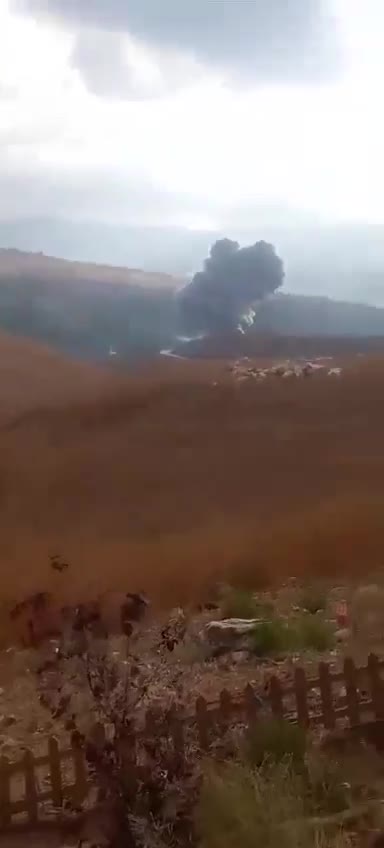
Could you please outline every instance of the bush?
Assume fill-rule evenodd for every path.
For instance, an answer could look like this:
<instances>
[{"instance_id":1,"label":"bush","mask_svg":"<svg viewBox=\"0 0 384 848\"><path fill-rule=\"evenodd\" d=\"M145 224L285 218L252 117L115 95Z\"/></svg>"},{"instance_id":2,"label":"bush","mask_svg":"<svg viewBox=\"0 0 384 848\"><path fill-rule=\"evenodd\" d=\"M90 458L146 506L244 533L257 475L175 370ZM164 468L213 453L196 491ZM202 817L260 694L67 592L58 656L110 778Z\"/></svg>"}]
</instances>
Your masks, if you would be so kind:
<instances>
[{"instance_id":1,"label":"bush","mask_svg":"<svg viewBox=\"0 0 384 848\"><path fill-rule=\"evenodd\" d=\"M266 760L277 763L289 759L294 767L303 766L306 749L306 735L303 728L284 720L273 718L260 720L248 731L245 744L245 758L250 765L260 767Z\"/></svg>"},{"instance_id":2,"label":"bush","mask_svg":"<svg viewBox=\"0 0 384 848\"><path fill-rule=\"evenodd\" d=\"M302 609L312 614L313 615L321 611L325 611L327 604L327 597L325 592L318 587L309 587L304 589L299 600L299 604Z\"/></svg>"},{"instance_id":3,"label":"bush","mask_svg":"<svg viewBox=\"0 0 384 848\"><path fill-rule=\"evenodd\" d=\"M225 765L221 770L212 768L207 771L203 785L197 812L197 827L203 848L254 848L261 845L265 848L307 848L311 841L309 829L303 822L304 806L297 782L288 765L283 764L254 771L241 764L233 763ZM285 821L292 821L292 826L285 830L282 826Z\"/></svg>"},{"instance_id":4,"label":"bush","mask_svg":"<svg viewBox=\"0 0 384 848\"><path fill-rule=\"evenodd\" d=\"M321 824L318 818L311 820L312 806L308 801L304 779L298 775L288 762L275 764L266 762L258 771L238 763L225 764L221 769L211 767L206 771L196 815L197 827L201 848L254 848L261 845L265 848L308 848L312 846L319 848L346 848L352 844L348 836L342 833L335 823L332 827ZM328 812L326 803L324 812Z\"/></svg>"},{"instance_id":5,"label":"bush","mask_svg":"<svg viewBox=\"0 0 384 848\"><path fill-rule=\"evenodd\" d=\"M229 587L225 589L222 595L221 607L223 618L242 618L246 619L270 617L273 613L273 603L259 600L253 593L247 590Z\"/></svg>"},{"instance_id":6,"label":"bush","mask_svg":"<svg viewBox=\"0 0 384 848\"><path fill-rule=\"evenodd\" d=\"M345 764L326 756L313 753L307 759L305 772L307 801L311 814L317 815L325 812L331 814L340 812L348 807L352 802L352 791L350 783L350 772Z\"/></svg>"},{"instance_id":7,"label":"bush","mask_svg":"<svg viewBox=\"0 0 384 848\"><path fill-rule=\"evenodd\" d=\"M298 622L296 626L297 636L297 644L304 650L312 650L320 652L331 650L335 642L335 638L334 633L330 624L319 616L308 615L302 617Z\"/></svg>"},{"instance_id":8,"label":"bush","mask_svg":"<svg viewBox=\"0 0 384 848\"><path fill-rule=\"evenodd\" d=\"M274 654L289 653L297 648L297 634L295 628L290 624L278 618L263 622L255 626L251 639L251 650L259 657L266 657Z\"/></svg>"},{"instance_id":9,"label":"bush","mask_svg":"<svg viewBox=\"0 0 384 848\"><path fill-rule=\"evenodd\" d=\"M334 633L330 624L322 618L307 614L295 620L287 621L277 618L262 622L256 625L251 637L251 650L259 657L267 657L272 655L311 650L322 652L332 649L335 640Z\"/></svg>"}]
</instances>

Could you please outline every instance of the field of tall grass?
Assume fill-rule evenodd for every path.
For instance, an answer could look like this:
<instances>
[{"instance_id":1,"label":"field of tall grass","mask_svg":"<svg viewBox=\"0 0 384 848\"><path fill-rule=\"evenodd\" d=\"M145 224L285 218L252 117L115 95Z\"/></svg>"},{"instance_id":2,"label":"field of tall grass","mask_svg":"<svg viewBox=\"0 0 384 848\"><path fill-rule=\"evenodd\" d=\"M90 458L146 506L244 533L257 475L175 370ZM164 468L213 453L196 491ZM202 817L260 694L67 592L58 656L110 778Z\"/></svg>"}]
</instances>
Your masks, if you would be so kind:
<instances>
[{"instance_id":1,"label":"field of tall grass","mask_svg":"<svg viewBox=\"0 0 384 848\"><path fill-rule=\"evenodd\" d=\"M348 367L340 380L276 381L266 386L233 386L222 363L179 363L168 372L163 365L136 374L107 397L46 409L43 404L1 422L0 457L0 600L4 603L32 591L51 590L65 600L107 591L144 589L157 605L192 602L208 595L216 581L229 580L234 586L257 588L296 575L357 579L382 568L384 545L384 452L382 448L384 359ZM59 552L71 565L64 575L51 572L49 556Z\"/></svg>"}]
</instances>

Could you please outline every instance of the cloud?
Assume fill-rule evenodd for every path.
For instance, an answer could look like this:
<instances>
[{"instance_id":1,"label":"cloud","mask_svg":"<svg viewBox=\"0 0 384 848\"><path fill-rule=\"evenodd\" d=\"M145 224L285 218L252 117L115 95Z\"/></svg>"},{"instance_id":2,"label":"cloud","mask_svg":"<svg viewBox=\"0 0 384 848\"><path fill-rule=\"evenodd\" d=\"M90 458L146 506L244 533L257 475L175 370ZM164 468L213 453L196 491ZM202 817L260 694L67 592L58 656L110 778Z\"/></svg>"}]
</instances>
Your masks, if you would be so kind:
<instances>
[{"instance_id":1,"label":"cloud","mask_svg":"<svg viewBox=\"0 0 384 848\"><path fill-rule=\"evenodd\" d=\"M53 165L39 162L22 164L22 156L15 158L7 154L7 147L0 142L0 221L21 218L37 218L54 216L58 214L71 220L101 220L112 223L145 226L173 225L203 213L205 208L201 201L181 192L169 191L151 181L147 181L128 173L124 174L112 165L105 167L78 168Z\"/></svg>"},{"instance_id":2,"label":"cloud","mask_svg":"<svg viewBox=\"0 0 384 848\"><path fill-rule=\"evenodd\" d=\"M202 66L239 84L321 82L334 78L340 68L340 60L337 29L326 0L214 0L140 0L87 0L81 3L76 0L15 0L17 8L51 16L60 20L77 31L77 43L73 55L73 62L83 74L88 86L100 94L122 94L130 89L129 81L135 59L132 55L133 48L152 51L147 57L148 65L152 61L154 72L167 79L174 62L183 56L187 73L195 63L195 69ZM179 77L175 74L172 81L176 84ZM124 36L135 41L124 41Z\"/></svg>"},{"instance_id":3,"label":"cloud","mask_svg":"<svg viewBox=\"0 0 384 848\"><path fill-rule=\"evenodd\" d=\"M186 56L178 51L148 48L124 32L105 30L93 27L81 28L77 35L71 57L73 67L79 71L88 90L96 95L112 99L146 99L161 96L199 79L199 68L192 56Z\"/></svg>"}]
</instances>

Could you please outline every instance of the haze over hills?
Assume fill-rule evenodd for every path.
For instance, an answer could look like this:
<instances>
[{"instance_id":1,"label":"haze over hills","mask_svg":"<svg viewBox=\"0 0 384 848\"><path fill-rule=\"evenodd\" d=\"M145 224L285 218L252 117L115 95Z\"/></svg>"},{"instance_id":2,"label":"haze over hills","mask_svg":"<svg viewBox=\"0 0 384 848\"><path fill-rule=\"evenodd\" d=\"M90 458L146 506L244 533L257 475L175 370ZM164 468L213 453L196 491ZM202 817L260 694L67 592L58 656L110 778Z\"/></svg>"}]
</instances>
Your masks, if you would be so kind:
<instances>
[{"instance_id":1,"label":"haze over hills","mask_svg":"<svg viewBox=\"0 0 384 848\"><path fill-rule=\"evenodd\" d=\"M176 336L181 332L175 292L184 284L185 278L160 271L154 272L92 263L74 262L36 253L0 249L0 329L47 343L74 356L105 361L110 350L116 350L122 359L129 360L151 356L174 345ZM384 310L368 304L340 302L325 297L288 294L284 289L261 303L257 309L252 333L276 333L285 335L384 336Z\"/></svg>"},{"instance_id":2,"label":"haze over hills","mask_svg":"<svg viewBox=\"0 0 384 848\"><path fill-rule=\"evenodd\" d=\"M274 244L284 259L286 270L285 291L311 295L325 295L332 298L384 306L384 228L378 225L352 224L326 225L309 217L284 216L274 209L261 208L254 211L252 231L249 226L228 225L225 232L243 243L252 243L256 237L262 237ZM26 252L40 252L74 261L135 268L175 275L179 277L193 273L200 267L211 243L223 235L222 231L194 229L172 226L142 226L124 225L86 219L73 220L57 217L2 219L0 227L0 248L14 247Z\"/></svg>"}]
</instances>

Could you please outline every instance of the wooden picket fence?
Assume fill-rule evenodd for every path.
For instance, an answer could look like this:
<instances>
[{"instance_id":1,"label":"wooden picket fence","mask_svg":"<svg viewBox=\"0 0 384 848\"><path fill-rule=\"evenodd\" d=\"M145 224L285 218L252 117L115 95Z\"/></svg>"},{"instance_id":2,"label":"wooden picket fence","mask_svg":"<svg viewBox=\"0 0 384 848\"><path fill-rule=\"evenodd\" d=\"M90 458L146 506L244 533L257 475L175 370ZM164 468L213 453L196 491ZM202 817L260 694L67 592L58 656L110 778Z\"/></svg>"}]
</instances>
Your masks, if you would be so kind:
<instances>
[{"instance_id":1,"label":"wooden picket fence","mask_svg":"<svg viewBox=\"0 0 384 848\"><path fill-rule=\"evenodd\" d=\"M317 725L331 731L339 726L355 726L370 721L384 719L384 682L381 677L384 661L371 654L365 667L356 667L352 659L345 659L342 672L333 672L326 663L319 663L317 678L309 678L302 667L296 667L292 684L284 687L276 676L271 677L266 698L272 715L298 723L305 728ZM28 749L19 761L11 762L5 757L0 758L0 832L10 829L33 827L48 818L51 811L61 809L65 800L70 800L76 808L80 807L88 793L89 782L84 753L79 746L61 750L55 737L47 740L47 755L36 757ZM238 722L250 726L259 720L260 701L252 686L248 685L241 696L232 697L228 690L222 690L218 702L208 703L201 697L197 698L195 712L187 715L175 709L170 711L166 720L159 725L152 711L147 712L144 729L138 734L138 739L153 737L154 733L170 740L176 757L182 756L190 734L194 734L197 750L208 751L214 741L219 739L225 729ZM41 789L39 775L43 771L46 788ZM138 769L133 762L133 778Z\"/></svg>"}]
</instances>

